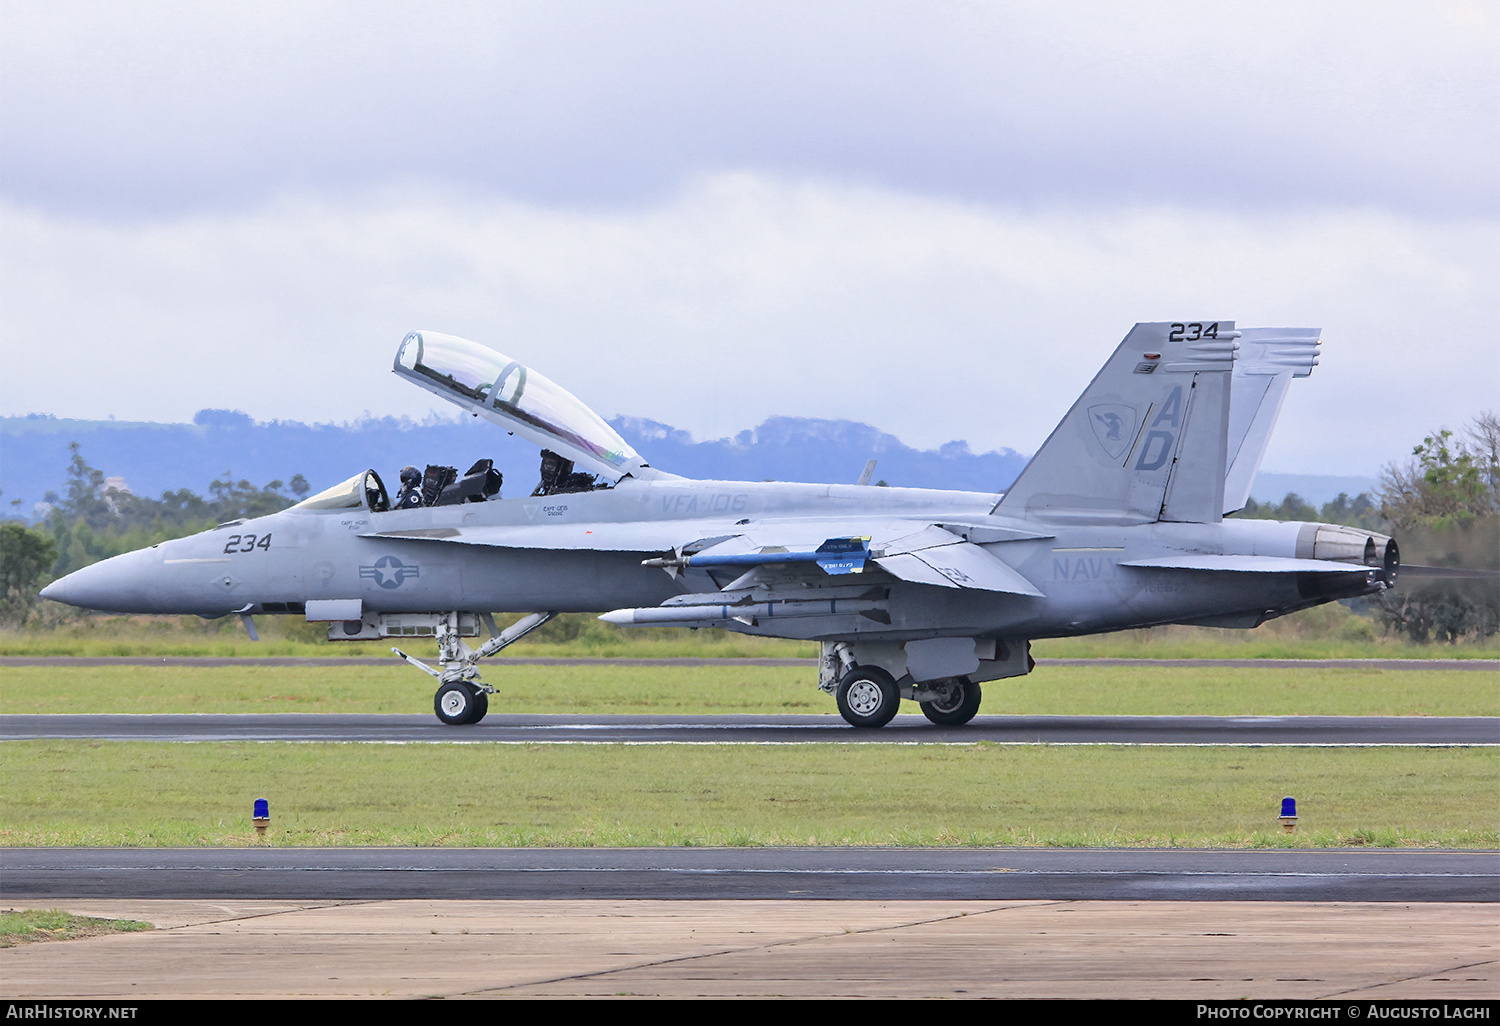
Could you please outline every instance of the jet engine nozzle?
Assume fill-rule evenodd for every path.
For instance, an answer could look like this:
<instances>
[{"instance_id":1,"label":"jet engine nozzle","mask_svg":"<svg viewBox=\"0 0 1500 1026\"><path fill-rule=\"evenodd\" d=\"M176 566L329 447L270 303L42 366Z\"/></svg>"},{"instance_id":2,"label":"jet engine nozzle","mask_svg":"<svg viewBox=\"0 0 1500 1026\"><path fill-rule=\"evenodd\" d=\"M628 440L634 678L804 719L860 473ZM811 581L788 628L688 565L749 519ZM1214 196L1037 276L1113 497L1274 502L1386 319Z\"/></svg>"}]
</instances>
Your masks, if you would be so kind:
<instances>
[{"instance_id":1,"label":"jet engine nozzle","mask_svg":"<svg viewBox=\"0 0 1500 1026\"><path fill-rule=\"evenodd\" d=\"M1389 587L1394 587L1400 567L1400 555L1399 548L1395 540L1391 538L1386 538L1381 559L1381 580Z\"/></svg>"},{"instance_id":2,"label":"jet engine nozzle","mask_svg":"<svg viewBox=\"0 0 1500 1026\"><path fill-rule=\"evenodd\" d=\"M1390 536L1340 525L1306 524L1298 541L1298 557L1359 564L1380 570L1380 578L1388 587L1394 585L1400 562L1398 546Z\"/></svg>"}]
</instances>

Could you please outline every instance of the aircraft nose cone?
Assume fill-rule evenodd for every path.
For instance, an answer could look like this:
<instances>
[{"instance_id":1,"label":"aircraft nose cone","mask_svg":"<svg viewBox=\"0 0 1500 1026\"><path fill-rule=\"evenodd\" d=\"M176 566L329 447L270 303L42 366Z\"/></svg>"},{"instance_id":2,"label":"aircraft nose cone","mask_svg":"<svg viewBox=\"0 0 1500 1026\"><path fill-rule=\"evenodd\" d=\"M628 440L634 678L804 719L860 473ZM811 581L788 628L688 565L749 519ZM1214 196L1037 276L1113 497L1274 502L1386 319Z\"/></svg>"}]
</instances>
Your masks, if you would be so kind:
<instances>
[{"instance_id":1,"label":"aircraft nose cone","mask_svg":"<svg viewBox=\"0 0 1500 1026\"><path fill-rule=\"evenodd\" d=\"M114 557L80 569L46 586L40 593L41 597L84 608L117 612L152 612L157 602L156 574L160 561L149 549Z\"/></svg>"}]
</instances>

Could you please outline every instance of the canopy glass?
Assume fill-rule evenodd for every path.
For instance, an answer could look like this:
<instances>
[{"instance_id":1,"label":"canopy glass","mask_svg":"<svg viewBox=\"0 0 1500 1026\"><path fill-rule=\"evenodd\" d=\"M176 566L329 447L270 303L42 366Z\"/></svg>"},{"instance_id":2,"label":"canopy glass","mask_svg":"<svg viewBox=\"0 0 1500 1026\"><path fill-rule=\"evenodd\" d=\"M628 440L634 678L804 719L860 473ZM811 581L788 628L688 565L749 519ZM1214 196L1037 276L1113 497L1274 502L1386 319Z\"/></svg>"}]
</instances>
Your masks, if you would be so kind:
<instances>
[{"instance_id":1,"label":"canopy glass","mask_svg":"<svg viewBox=\"0 0 1500 1026\"><path fill-rule=\"evenodd\" d=\"M644 464L639 455L600 417L570 393L536 371L500 353L471 341L438 332L411 332L400 344L393 369L397 374L540 445L577 462L593 472L617 479Z\"/></svg>"},{"instance_id":2,"label":"canopy glass","mask_svg":"<svg viewBox=\"0 0 1500 1026\"><path fill-rule=\"evenodd\" d=\"M388 508L388 497L381 479L374 470L367 470L298 502L293 508L307 510L334 510L362 508L380 512Z\"/></svg>"}]
</instances>

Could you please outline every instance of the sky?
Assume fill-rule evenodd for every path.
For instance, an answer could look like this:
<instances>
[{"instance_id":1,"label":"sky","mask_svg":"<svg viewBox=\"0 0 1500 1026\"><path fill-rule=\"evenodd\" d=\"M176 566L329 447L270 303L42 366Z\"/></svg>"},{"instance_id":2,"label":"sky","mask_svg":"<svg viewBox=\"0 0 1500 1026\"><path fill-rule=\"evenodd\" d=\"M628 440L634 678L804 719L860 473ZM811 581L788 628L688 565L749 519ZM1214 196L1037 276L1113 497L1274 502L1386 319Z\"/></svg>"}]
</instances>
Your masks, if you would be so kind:
<instances>
[{"instance_id":1,"label":"sky","mask_svg":"<svg viewBox=\"0 0 1500 1026\"><path fill-rule=\"evenodd\" d=\"M924 449L962 438L973 448L1034 451L1135 321L1232 319L1241 325L1322 327L1323 363L1289 395L1264 468L1285 473L1373 474L1432 432L1500 404L1500 347L1493 334L1500 265L1500 8L1485 2L815 2L335 2L173 3L4 0L0 15L0 414L185 422L206 406L307 423L430 414L437 400L389 373L397 342L414 327L471 337L537 368L605 415L649 416L711 440L779 415L862 420Z\"/></svg>"}]
</instances>

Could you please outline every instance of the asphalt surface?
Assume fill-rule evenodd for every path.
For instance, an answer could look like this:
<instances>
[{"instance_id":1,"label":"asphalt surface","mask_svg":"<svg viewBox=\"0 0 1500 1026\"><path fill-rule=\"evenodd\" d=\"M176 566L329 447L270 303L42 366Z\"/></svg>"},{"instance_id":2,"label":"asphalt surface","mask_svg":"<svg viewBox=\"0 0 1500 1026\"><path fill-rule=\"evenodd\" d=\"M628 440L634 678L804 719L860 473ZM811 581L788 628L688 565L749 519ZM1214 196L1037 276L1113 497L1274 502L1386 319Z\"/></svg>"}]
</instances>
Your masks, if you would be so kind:
<instances>
[{"instance_id":1,"label":"asphalt surface","mask_svg":"<svg viewBox=\"0 0 1500 1026\"><path fill-rule=\"evenodd\" d=\"M47 739L201 742L244 741L418 743L585 744L815 744L830 743L969 744L973 743L1087 745L1493 746L1500 745L1500 717L1118 716L979 716L962 728L941 728L919 715L903 715L879 730L856 730L834 715L635 716L625 715L491 715L478 725L448 727L427 715L280 714L105 714L0 716L0 741Z\"/></svg>"},{"instance_id":2,"label":"asphalt surface","mask_svg":"<svg viewBox=\"0 0 1500 1026\"><path fill-rule=\"evenodd\" d=\"M13 902L58 897L320 900L427 899L672 899L1014 900L1500 902L1500 852L1434 852L1345 850L1239 851L1004 849L358 849L53 849L0 849L0 898ZM1117 717L979 716L966 728L940 729L918 716L903 716L879 731L857 731L833 716L491 716L478 726L445 728L428 716L302 715L110 715L0 716L0 740L75 738L106 740L542 743L958 743L1198 745L1500 745L1498 718L1314 717ZM9 659L6 665L381 665L387 659ZM1116 660L1049 660L1054 665L1236 666L1291 669L1309 664L1300 660ZM1316 665L1497 672L1497 661L1317 660ZM519 664L684 662L680 660L515 659ZM743 660L752 664L801 665L806 660Z\"/></svg>"},{"instance_id":3,"label":"asphalt surface","mask_svg":"<svg viewBox=\"0 0 1500 1026\"><path fill-rule=\"evenodd\" d=\"M0 848L0 898L9 903L53 898L353 900L436 899L613 899L1084 900L1458 902L1500 902L1500 852L1376 850L906 849L775 848L693 849L498 849L290 848L208 849Z\"/></svg>"},{"instance_id":4,"label":"asphalt surface","mask_svg":"<svg viewBox=\"0 0 1500 1026\"><path fill-rule=\"evenodd\" d=\"M1308 667L1395 670L1443 670L1500 673L1500 659L1249 659L1215 658L1166 659L1134 658L1040 658L1035 661L1039 667L1093 666L1186 668L1205 667L1280 669L1296 669ZM235 666L397 666L396 657L182 657L178 656L120 657L0 656L0 667L51 666L79 667L121 665L142 665L196 667ZM499 668L506 664L521 665L712 666L716 665L816 667L816 659L788 658L609 658L563 657L539 658L496 656L484 665Z\"/></svg>"}]
</instances>

